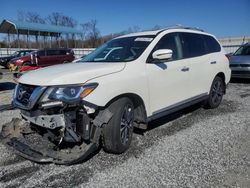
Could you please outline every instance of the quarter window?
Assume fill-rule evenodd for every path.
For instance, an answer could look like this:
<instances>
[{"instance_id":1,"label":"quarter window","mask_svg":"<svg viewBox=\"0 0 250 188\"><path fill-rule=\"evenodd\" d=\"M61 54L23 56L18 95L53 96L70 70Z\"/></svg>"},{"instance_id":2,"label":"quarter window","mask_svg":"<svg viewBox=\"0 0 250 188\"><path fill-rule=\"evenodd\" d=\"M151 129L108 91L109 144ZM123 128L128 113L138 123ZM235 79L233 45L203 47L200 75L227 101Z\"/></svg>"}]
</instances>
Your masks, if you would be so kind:
<instances>
[{"instance_id":1,"label":"quarter window","mask_svg":"<svg viewBox=\"0 0 250 188\"><path fill-rule=\"evenodd\" d=\"M207 49L207 53L209 53L220 52L221 50L221 48L219 44L212 36L204 35L203 36L203 37L205 41Z\"/></svg>"}]
</instances>

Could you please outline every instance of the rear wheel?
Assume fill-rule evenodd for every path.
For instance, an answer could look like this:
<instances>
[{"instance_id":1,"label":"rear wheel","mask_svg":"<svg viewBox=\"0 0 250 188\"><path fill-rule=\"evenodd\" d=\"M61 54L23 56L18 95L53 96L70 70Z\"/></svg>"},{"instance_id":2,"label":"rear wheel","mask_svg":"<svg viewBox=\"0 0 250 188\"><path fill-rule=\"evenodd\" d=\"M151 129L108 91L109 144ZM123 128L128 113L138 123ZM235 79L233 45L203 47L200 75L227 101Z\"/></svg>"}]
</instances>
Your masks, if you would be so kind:
<instances>
[{"instance_id":1,"label":"rear wheel","mask_svg":"<svg viewBox=\"0 0 250 188\"><path fill-rule=\"evenodd\" d=\"M210 109L217 108L219 106L222 100L225 88L224 82L223 82L222 78L221 78L217 76L216 75L215 79L214 79L210 89L209 97L206 103L206 108L212 108Z\"/></svg>"},{"instance_id":2,"label":"rear wheel","mask_svg":"<svg viewBox=\"0 0 250 188\"><path fill-rule=\"evenodd\" d=\"M113 116L107 125L104 126L103 131L103 147L105 151L119 154L125 152L129 147L132 140L133 129L134 117L134 107L132 101L128 98L124 98L118 99L118 100L111 104L108 108L113 114Z\"/></svg>"}]
</instances>

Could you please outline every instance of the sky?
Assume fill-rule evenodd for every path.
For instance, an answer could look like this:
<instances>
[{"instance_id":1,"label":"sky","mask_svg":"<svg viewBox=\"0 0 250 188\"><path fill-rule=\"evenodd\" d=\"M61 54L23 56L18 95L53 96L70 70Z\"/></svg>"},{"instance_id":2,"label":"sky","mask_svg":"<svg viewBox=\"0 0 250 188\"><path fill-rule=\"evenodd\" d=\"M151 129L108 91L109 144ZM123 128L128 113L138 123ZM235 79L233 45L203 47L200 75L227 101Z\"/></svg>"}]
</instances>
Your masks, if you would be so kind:
<instances>
[{"instance_id":1,"label":"sky","mask_svg":"<svg viewBox=\"0 0 250 188\"><path fill-rule=\"evenodd\" d=\"M42 0L38 1L32 0L0 0L0 21L6 19L17 20L17 11L29 11L39 13L43 18L55 11L74 18L79 23L85 23L91 20L96 19L98 22L97 26L100 31L101 35L105 35L123 31L130 27L137 26L142 30L153 28L156 24L165 27L179 24L185 26L198 27L221 38L222 37L245 36L250 36L250 0L209 0L205 1L199 0L143 0L87 0L83 1L79 0ZM79 25L77 29L81 29Z\"/></svg>"}]
</instances>

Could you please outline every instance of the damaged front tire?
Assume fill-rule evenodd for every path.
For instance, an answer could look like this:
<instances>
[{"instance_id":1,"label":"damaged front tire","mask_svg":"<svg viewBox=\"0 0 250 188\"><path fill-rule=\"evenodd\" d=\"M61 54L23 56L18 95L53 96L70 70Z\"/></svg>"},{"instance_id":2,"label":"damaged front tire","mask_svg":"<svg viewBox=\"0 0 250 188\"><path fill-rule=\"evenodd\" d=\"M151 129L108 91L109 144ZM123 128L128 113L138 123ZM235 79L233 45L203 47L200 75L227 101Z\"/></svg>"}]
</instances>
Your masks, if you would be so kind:
<instances>
[{"instance_id":1,"label":"damaged front tire","mask_svg":"<svg viewBox=\"0 0 250 188\"><path fill-rule=\"evenodd\" d=\"M118 154L125 152L129 147L132 140L133 129L134 117L134 107L132 102L129 98L125 97L117 100L111 104L108 108L111 113L113 113L113 117L111 119L108 123L108 124L103 127L103 147L105 151Z\"/></svg>"}]
</instances>

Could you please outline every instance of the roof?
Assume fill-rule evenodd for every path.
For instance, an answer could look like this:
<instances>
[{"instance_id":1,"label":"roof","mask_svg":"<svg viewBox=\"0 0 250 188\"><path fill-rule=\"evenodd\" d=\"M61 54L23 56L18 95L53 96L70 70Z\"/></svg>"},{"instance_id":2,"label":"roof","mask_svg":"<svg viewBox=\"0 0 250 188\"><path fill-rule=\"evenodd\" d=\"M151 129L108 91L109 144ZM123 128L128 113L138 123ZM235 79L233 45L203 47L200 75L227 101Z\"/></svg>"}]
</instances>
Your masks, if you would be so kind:
<instances>
[{"instance_id":1,"label":"roof","mask_svg":"<svg viewBox=\"0 0 250 188\"><path fill-rule=\"evenodd\" d=\"M157 30L147 31L140 32L127 34L122 36L116 37L119 38L128 37L141 36L145 36L150 35L155 36L164 31L169 30L178 30L182 29L180 30L192 31L205 33L204 32L203 30L198 28L192 27L179 26L177 25L178 26L168 27L164 29Z\"/></svg>"},{"instance_id":2,"label":"roof","mask_svg":"<svg viewBox=\"0 0 250 188\"><path fill-rule=\"evenodd\" d=\"M81 31L75 29L70 27L60 26L46 24L34 23L23 22L19 21L7 20L3 20L1 24L0 25L0 33L4 33L17 34L17 30L19 34L24 34L37 35L39 34L45 36L51 35L52 37L53 35L55 36L59 34L81 34Z\"/></svg>"}]
</instances>

